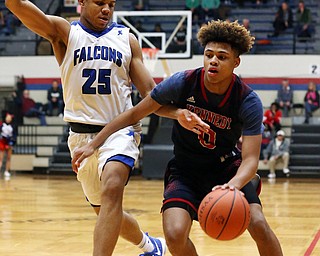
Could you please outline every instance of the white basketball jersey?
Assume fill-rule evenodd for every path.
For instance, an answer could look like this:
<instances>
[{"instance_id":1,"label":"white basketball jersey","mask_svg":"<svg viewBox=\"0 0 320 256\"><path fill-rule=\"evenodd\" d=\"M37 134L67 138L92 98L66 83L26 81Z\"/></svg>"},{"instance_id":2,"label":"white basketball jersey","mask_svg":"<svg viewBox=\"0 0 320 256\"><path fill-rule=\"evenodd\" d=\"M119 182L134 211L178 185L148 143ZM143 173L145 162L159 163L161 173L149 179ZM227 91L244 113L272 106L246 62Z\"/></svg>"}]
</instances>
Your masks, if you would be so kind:
<instances>
[{"instance_id":1,"label":"white basketball jersey","mask_svg":"<svg viewBox=\"0 0 320 256\"><path fill-rule=\"evenodd\" d=\"M129 80L129 67L131 59L131 50L129 42L129 29L116 23L112 23L109 27L102 32L97 33L85 27L78 21L71 24L71 28L69 36L67 49L63 63L60 67L64 101L65 104L64 117L65 122L73 122L97 125L104 125L108 123L118 115L128 109L132 107L131 95L132 89Z\"/></svg>"}]
</instances>

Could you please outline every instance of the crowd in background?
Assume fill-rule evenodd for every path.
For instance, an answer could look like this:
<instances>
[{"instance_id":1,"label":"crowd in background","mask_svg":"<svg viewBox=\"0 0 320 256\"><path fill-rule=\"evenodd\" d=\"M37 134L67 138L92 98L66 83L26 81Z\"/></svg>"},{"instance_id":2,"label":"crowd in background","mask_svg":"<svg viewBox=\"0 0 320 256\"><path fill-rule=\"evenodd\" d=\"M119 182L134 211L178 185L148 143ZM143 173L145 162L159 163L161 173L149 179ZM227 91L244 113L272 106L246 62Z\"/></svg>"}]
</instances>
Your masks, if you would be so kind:
<instances>
[{"instance_id":1,"label":"crowd in background","mask_svg":"<svg viewBox=\"0 0 320 256\"><path fill-rule=\"evenodd\" d=\"M273 33L266 36L271 40L284 34L288 29L292 29L300 42L306 42L316 33L311 10L308 6L306 6L303 0L299 0L299 2L292 0L279 1L279 7L275 14L274 20L270 20L274 29ZM228 20L232 15L233 8L243 8L245 5L255 9L259 12L259 8L266 5L271 2L267 0L185 0L185 4L184 9L192 12L193 25L200 27L209 20L214 19ZM16 29L21 23L11 12L6 9L0 10L0 36L3 35L9 36L16 34ZM177 40L177 38L184 38L179 35L184 32L183 29L186 29L186 25L177 32L174 39L168 47L168 52L180 52L185 50L185 42L183 41ZM141 11L150 10L150 4L149 0L135 0L131 2L131 9L135 11ZM138 20L135 25L136 29L140 32L156 32L144 29L141 20ZM245 25L251 24L250 29L253 34L255 29L249 17L247 17L240 21ZM194 45L194 54L201 54L201 49ZM250 52L255 53L255 48Z\"/></svg>"},{"instance_id":2,"label":"crowd in background","mask_svg":"<svg viewBox=\"0 0 320 256\"><path fill-rule=\"evenodd\" d=\"M290 86L290 82L289 79L285 78L280 85L277 93L277 97L266 111L265 109L263 121L265 128L262 134L262 139L260 157L269 167L269 171L268 178L273 179L277 177L275 172L277 163L281 162L283 165L283 173L288 176L290 172L288 167L290 156L289 150L290 146L290 140L286 136L285 132L282 125L282 117L290 117L290 112L295 104L304 108L304 124L309 124L310 119L315 111L319 109L320 103L320 98L316 83L313 80L309 81L308 87L304 97L304 103L294 103L294 92Z\"/></svg>"}]
</instances>

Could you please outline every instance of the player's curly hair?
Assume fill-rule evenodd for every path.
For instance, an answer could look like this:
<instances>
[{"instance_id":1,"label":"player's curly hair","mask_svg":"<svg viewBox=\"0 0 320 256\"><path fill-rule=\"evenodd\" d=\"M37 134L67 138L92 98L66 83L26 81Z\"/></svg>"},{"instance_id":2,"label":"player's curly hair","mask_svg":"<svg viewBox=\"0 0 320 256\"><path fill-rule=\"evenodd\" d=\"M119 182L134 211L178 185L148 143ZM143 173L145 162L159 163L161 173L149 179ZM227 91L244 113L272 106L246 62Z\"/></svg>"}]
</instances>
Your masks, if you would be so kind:
<instances>
[{"instance_id":1,"label":"player's curly hair","mask_svg":"<svg viewBox=\"0 0 320 256\"><path fill-rule=\"evenodd\" d=\"M255 39L246 28L238 23L238 21L230 22L231 21L212 20L206 24L201 27L197 35L198 40L200 44L204 47L210 42L219 42L226 43L230 44L233 49L240 55L249 52L253 45Z\"/></svg>"}]
</instances>

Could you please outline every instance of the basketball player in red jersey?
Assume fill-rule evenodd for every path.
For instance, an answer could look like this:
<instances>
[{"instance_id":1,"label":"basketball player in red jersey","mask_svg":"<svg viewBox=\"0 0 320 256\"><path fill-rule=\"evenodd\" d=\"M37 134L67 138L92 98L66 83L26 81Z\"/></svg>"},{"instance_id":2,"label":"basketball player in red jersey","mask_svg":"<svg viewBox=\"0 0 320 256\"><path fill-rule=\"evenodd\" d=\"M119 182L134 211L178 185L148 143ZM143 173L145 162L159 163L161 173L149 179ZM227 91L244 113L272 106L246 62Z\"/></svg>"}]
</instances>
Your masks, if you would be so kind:
<instances>
[{"instance_id":1,"label":"basketball player in red jersey","mask_svg":"<svg viewBox=\"0 0 320 256\"><path fill-rule=\"evenodd\" d=\"M197 251L189 236L193 221L197 219L197 211L200 203L207 193L216 188L236 188L242 191L250 205L251 219L248 229L250 234L256 243L261 256L282 256L282 249L276 236L268 224L262 211L261 203L255 188L250 180L255 176L258 166L263 127L263 109L261 101L257 94L232 71L240 65L240 55L249 52L254 42L254 38L247 29L235 22L221 21L212 21L202 27L198 33L198 40L204 48L204 67L179 72L157 85L149 95L135 107L123 113L115 119L102 130L93 141L76 151L73 160L73 167L75 171L83 159L91 155L94 151L113 132L142 118L159 109L162 105L171 104L178 107L172 133L172 137L174 144L174 157L168 164L164 182L165 186L164 197L162 209L163 217L163 228L170 253L174 256L198 256ZM241 135L242 145L241 152L236 146ZM206 125L202 124L191 114L197 114Z\"/></svg>"},{"instance_id":2,"label":"basketball player in red jersey","mask_svg":"<svg viewBox=\"0 0 320 256\"><path fill-rule=\"evenodd\" d=\"M137 39L130 33L129 29L112 21L112 16L116 5L116 0L78 0L81 7L80 20L71 24L60 16L46 15L35 5L31 2L26 0L6 0L5 3L9 10L20 19L22 23L32 31L45 38L51 43L55 56L60 68L65 107L64 112L64 119L71 127L68 140L69 148L72 156L75 149L80 146L87 144L105 125L122 112L132 107L130 78L144 98L156 84L143 64L141 49ZM141 128L139 124L135 124L118 132L101 146L94 156L84 161L77 176L81 183L85 196L98 215L96 226L94 232L93 256L112 256L119 235L137 246L145 253L141 255L165 255L166 246L164 239L153 238L142 232L136 220L122 209L123 193L135 161L139 154L138 148Z\"/></svg>"}]
</instances>

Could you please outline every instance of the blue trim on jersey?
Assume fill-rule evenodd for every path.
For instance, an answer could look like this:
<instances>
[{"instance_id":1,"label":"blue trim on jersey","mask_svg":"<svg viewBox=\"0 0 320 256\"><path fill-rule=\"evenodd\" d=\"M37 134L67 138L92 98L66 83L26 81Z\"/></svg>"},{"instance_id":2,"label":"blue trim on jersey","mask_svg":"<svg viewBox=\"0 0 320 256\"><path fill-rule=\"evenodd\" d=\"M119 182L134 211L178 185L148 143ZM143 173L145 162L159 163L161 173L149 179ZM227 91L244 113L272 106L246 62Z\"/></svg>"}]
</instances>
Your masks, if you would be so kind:
<instances>
[{"instance_id":1,"label":"blue trim on jersey","mask_svg":"<svg viewBox=\"0 0 320 256\"><path fill-rule=\"evenodd\" d=\"M134 166L135 160L132 158L128 156L122 155L117 155L110 157L107 161L107 162L112 161L116 161L121 162L127 165L131 168L135 167Z\"/></svg>"},{"instance_id":2,"label":"blue trim on jersey","mask_svg":"<svg viewBox=\"0 0 320 256\"><path fill-rule=\"evenodd\" d=\"M263 118L263 108L262 103L256 92L252 91L244 100L240 108L240 112L239 113L240 117L243 121L243 128L242 133L244 136L257 135L262 134L264 127L262 122Z\"/></svg>"},{"instance_id":3,"label":"blue trim on jersey","mask_svg":"<svg viewBox=\"0 0 320 256\"><path fill-rule=\"evenodd\" d=\"M84 30L88 33L96 37L99 37L104 35L114 28L115 27L125 27L121 25L116 24L118 23L112 22L110 26L109 26L105 29L104 30L99 32L95 31L92 30L83 25L80 21L75 21L71 23L71 25L75 25L79 24L83 30Z\"/></svg>"},{"instance_id":4,"label":"blue trim on jersey","mask_svg":"<svg viewBox=\"0 0 320 256\"><path fill-rule=\"evenodd\" d=\"M130 130L126 135L134 137L134 131L132 131Z\"/></svg>"}]
</instances>

